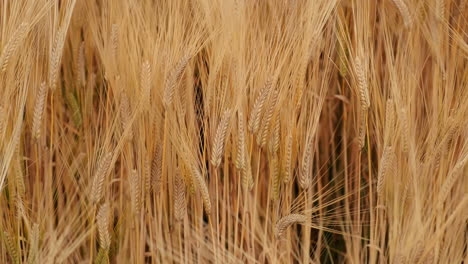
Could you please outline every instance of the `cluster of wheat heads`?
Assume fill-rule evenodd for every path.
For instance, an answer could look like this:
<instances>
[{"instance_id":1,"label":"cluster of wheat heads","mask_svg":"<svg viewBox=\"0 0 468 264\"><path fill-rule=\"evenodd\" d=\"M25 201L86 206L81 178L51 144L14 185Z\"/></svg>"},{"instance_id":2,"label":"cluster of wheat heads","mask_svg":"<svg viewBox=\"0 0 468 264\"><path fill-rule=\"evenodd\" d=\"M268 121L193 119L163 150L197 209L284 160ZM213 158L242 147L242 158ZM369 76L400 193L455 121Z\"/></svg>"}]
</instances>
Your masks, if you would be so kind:
<instances>
[{"instance_id":1,"label":"cluster of wheat heads","mask_svg":"<svg viewBox=\"0 0 468 264\"><path fill-rule=\"evenodd\" d=\"M465 0L312 0L163 0L0 0L0 263L409 263L467 263L468 175L468 8Z\"/></svg>"}]
</instances>

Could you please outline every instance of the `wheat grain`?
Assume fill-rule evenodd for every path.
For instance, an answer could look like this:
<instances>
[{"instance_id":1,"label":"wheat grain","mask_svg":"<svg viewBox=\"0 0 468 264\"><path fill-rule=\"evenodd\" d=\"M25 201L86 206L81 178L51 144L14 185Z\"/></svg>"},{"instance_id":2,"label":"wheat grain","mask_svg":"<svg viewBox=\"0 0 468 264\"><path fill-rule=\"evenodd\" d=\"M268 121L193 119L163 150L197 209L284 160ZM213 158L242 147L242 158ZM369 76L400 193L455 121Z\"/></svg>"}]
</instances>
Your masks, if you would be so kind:
<instances>
[{"instance_id":1,"label":"wheat grain","mask_svg":"<svg viewBox=\"0 0 468 264\"><path fill-rule=\"evenodd\" d=\"M41 134L41 126L44 113L45 103L46 98L47 94L47 87L45 82L42 82L37 93L33 115L32 132L33 137L37 140L40 138Z\"/></svg>"},{"instance_id":2,"label":"wheat grain","mask_svg":"<svg viewBox=\"0 0 468 264\"><path fill-rule=\"evenodd\" d=\"M108 204L107 202L100 206L97 216L97 222L99 235L99 239L101 248L105 249L109 249L111 243L111 239L110 234L108 229L109 227L109 202Z\"/></svg>"},{"instance_id":3,"label":"wheat grain","mask_svg":"<svg viewBox=\"0 0 468 264\"><path fill-rule=\"evenodd\" d=\"M230 110L226 110L223 115L222 119L218 125L212 149L212 157L211 162L213 166L217 167L220 165L222 157L225 144L226 136L227 138L229 124L230 120L230 114L231 116Z\"/></svg>"},{"instance_id":4,"label":"wheat grain","mask_svg":"<svg viewBox=\"0 0 468 264\"><path fill-rule=\"evenodd\" d=\"M275 229L275 237L279 238L280 237L281 237L286 229L293 224L302 224L306 222L308 218L304 215L300 214L290 214L280 219L277 223Z\"/></svg>"},{"instance_id":5,"label":"wheat grain","mask_svg":"<svg viewBox=\"0 0 468 264\"><path fill-rule=\"evenodd\" d=\"M95 204L96 204L102 199L103 195L103 189L104 181L109 171L111 164L113 155L111 151L102 157L99 163L99 165L94 175L93 186L92 184L91 195L91 201Z\"/></svg>"}]
</instances>

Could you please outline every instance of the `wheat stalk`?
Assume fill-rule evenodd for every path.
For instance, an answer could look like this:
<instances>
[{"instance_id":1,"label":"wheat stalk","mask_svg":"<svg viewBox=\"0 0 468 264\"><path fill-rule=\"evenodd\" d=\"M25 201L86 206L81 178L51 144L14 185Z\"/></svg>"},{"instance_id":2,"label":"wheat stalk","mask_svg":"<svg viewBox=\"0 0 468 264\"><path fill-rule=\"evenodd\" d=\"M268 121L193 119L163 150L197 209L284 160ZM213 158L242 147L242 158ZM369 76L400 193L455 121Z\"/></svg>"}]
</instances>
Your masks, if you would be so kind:
<instances>
[{"instance_id":1,"label":"wheat stalk","mask_svg":"<svg viewBox=\"0 0 468 264\"><path fill-rule=\"evenodd\" d=\"M211 162L213 166L217 167L220 165L222 157L225 144L225 141L227 136L229 123L230 121L230 114L231 116L230 110L226 110L223 115L222 119L218 125L212 149L212 157Z\"/></svg>"}]
</instances>

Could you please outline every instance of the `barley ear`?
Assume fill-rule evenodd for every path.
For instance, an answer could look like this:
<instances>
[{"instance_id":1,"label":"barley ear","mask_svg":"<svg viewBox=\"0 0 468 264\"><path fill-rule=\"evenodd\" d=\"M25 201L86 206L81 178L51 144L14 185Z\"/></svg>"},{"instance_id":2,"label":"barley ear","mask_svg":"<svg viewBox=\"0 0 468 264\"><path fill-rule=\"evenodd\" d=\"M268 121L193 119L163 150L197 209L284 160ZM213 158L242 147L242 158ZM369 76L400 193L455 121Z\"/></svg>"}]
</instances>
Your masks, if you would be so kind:
<instances>
[{"instance_id":1,"label":"barley ear","mask_svg":"<svg viewBox=\"0 0 468 264\"><path fill-rule=\"evenodd\" d=\"M109 210L109 205L106 201L99 209L97 216L97 221L99 237L100 247L104 249L109 249L111 241L111 238L109 232Z\"/></svg>"},{"instance_id":2,"label":"barley ear","mask_svg":"<svg viewBox=\"0 0 468 264\"><path fill-rule=\"evenodd\" d=\"M275 230L275 236L276 238L280 238L288 227L294 224L302 224L306 222L308 218L304 215L300 214L291 214L282 218L277 222Z\"/></svg>"}]
</instances>

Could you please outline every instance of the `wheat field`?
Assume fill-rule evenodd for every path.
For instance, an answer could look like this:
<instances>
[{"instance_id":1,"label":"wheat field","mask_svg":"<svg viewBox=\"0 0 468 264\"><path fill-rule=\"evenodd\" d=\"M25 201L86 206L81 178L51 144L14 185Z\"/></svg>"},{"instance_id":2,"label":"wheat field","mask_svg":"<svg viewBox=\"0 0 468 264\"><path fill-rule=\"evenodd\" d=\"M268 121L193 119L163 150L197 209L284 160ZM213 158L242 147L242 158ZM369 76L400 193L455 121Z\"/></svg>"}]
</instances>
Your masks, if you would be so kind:
<instances>
[{"instance_id":1,"label":"wheat field","mask_svg":"<svg viewBox=\"0 0 468 264\"><path fill-rule=\"evenodd\" d=\"M0 263L81 263L85 264L128 263L288 263L455 264L468 263L468 8L465 0L71 0L0 0Z\"/></svg>"}]
</instances>

